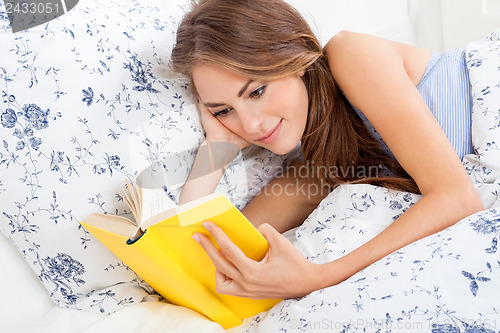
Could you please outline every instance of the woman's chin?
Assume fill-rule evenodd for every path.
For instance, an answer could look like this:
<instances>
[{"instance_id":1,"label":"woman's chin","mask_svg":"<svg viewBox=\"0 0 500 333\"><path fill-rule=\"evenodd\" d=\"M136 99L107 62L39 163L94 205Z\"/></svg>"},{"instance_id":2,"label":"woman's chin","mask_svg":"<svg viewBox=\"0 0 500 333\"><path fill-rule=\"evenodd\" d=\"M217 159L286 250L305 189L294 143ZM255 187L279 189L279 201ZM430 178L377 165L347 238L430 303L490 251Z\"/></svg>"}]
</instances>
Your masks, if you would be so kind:
<instances>
[{"instance_id":1,"label":"woman's chin","mask_svg":"<svg viewBox=\"0 0 500 333\"><path fill-rule=\"evenodd\" d=\"M269 150L275 154L279 155L283 155L287 154L296 148L297 145L289 146L283 146L285 145L278 146L260 145L260 146Z\"/></svg>"}]
</instances>

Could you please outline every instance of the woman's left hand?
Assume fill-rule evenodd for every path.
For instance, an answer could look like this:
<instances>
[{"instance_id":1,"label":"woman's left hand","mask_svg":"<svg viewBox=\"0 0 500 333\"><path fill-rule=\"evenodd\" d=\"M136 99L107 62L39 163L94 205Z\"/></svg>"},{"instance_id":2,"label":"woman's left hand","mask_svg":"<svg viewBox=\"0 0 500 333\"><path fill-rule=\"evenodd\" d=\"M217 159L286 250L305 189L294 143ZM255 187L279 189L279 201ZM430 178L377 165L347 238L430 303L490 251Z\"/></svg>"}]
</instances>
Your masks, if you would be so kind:
<instances>
[{"instance_id":1,"label":"woman's left hand","mask_svg":"<svg viewBox=\"0 0 500 333\"><path fill-rule=\"evenodd\" d=\"M271 226L267 224L263 224L258 227L259 232L266 238L269 244L269 250L263 259L258 262L247 257L229 238L221 229L212 222L207 221L202 223L214 238L219 246L220 250L203 234L195 233L192 238L197 239L214 264L216 269L215 279L217 293L257 299L270 298L278 299L300 297L322 287L317 287L317 282L320 277L319 270L320 266L309 261L282 235Z\"/></svg>"}]
</instances>

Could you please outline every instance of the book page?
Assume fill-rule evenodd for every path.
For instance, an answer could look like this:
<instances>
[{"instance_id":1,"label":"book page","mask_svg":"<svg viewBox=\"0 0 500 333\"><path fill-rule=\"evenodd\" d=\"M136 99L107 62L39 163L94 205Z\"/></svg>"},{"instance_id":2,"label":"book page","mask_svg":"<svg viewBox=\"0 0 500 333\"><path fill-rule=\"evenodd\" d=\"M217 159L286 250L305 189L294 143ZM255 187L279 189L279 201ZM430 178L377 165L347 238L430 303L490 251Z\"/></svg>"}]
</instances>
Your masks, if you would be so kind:
<instances>
[{"instance_id":1,"label":"book page","mask_svg":"<svg viewBox=\"0 0 500 333\"><path fill-rule=\"evenodd\" d=\"M208 202L212 201L220 197L224 197L224 195L217 192L211 194L178 206L174 206L172 209L166 210L142 222L141 226L144 230L157 223L170 218L177 214L178 218L176 226L182 227L197 223L199 222L198 218L193 218L193 214L182 214L193 210L199 215L210 216L210 208L215 208L216 210L223 211L233 207L231 203L227 200L228 205L223 206L222 209L220 205L209 205L209 211L205 210L195 209L199 206L202 206Z\"/></svg>"},{"instance_id":2,"label":"book page","mask_svg":"<svg viewBox=\"0 0 500 333\"><path fill-rule=\"evenodd\" d=\"M177 206L172 199L171 200L162 188L142 188L142 201L141 224L138 225L142 226L142 222L146 221L152 217L161 213L169 210Z\"/></svg>"},{"instance_id":3,"label":"book page","mask_svg":"<svg viewBox=\"0 0 500 333\"><path fill-rule=\"evenodd\" d=\"M109 214L92 213L82 222L91 226L113 233L120 235L127 238L133 236L136 232L137 228L133 222L125 217ZM87 229L88 227L84 225Z\"/></svg>"},{"instance_id":4,"label":"book page","mask_svg":"<svg viewBox=\"0 0 500 333\"><path fill-rule=\"evenodd\" d=\"M135 186L127 180L126 181L127 187L122 190L121 197L131 210L132 213L135 219L135 224L138 226L141 220L142 203L141 194L141 189Z\"/></svg>"}]
</instances>

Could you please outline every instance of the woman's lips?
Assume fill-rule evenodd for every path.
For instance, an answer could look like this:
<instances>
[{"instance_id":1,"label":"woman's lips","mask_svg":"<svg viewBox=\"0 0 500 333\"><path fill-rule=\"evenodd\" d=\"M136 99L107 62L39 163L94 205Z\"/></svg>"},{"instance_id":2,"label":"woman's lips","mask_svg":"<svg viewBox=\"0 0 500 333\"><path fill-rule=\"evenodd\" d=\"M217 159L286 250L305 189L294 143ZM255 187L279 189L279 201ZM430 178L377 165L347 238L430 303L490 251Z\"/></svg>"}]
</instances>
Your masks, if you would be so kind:
<instances>
[{"instance_id":1,"label":"woman's lips","mask_svg":"<svg viewBox=\"0 0 500 333\"><path fill-rule=\"evenodd\" d=\"M265 144L269 144L273 142L277 137L280 131L282 122L282 118L280 121L273 130L264 136L258 139L258 141L263 143Z\"/></svg>"}]
</instances>

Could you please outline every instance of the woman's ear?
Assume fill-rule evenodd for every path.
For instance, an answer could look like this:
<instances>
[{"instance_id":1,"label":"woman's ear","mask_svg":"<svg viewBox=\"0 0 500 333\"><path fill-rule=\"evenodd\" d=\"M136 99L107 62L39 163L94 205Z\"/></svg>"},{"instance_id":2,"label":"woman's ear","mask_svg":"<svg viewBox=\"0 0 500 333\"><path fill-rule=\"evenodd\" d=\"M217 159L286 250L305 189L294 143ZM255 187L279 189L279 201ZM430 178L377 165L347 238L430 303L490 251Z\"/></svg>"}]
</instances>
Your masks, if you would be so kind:
<instances>
[{"instance_id":1,"label":"woman's ear","mask_svg":"<svg viewBox=\"0 0 500 333\"><path fill-rule=\"evenodd\" d=\"M299 77L303 77L304 73L305 75L306 68L303 69L297 73Z\"/></svg>"}]
</instances>

